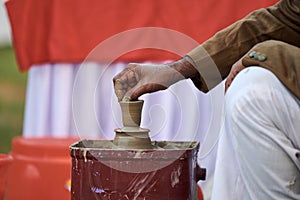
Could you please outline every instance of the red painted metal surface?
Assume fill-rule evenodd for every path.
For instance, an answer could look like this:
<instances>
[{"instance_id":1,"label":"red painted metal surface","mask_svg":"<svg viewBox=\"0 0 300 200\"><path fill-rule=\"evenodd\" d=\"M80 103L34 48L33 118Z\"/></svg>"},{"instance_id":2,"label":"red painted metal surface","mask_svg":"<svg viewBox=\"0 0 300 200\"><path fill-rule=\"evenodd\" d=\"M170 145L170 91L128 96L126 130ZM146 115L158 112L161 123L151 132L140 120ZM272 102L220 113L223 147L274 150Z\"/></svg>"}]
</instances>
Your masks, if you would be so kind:
<instances>
[{"instance_id":1,"label":"red painted metal surface","mask_svg":"<svg viewBox=\"0 0 300 200\"><path fill-rule=\"evenodd\" d=\"M17 137L13 139L11 155L13 158L8 176L8 181L6 193L6 200L18 200L22 199L29 200L52 200L57 199L62 200L66 200L70 199L70 192L67 187L68 181L71 177L71 160L69 154L69 146L77 140L73 138L31 138Z\"/></svg>"},{"instance_id":2,"label":"red painted metal surface","mask_svg":"<svg viewBox=\"0 0 300 200\"><path fill-rule=\"evenodd\" d=\"M12 157L6 154L0 154L0 200L2 200L4 197L6 185L7 177L8 170L10 165L12 161Z\"/></svg>"},{"instance_id":3,"label":"red painted metal surface","mask_svg":"<svg viewBox=\"0 0 300 200\"><path fill-rule=\"evenodd\" d=\"M197 199L197 180L202 177L197 177L197 155L199 143L174 142L156 143L157 149L134 150L126 149L116 149L110 141L82 141L71 146L70 152L72 157L72 179L71 200L93 199L114 200L123 200L127 199L134 200L142 199L149 200L188 200L193 200Z\"/></svg>"}]
</instances>

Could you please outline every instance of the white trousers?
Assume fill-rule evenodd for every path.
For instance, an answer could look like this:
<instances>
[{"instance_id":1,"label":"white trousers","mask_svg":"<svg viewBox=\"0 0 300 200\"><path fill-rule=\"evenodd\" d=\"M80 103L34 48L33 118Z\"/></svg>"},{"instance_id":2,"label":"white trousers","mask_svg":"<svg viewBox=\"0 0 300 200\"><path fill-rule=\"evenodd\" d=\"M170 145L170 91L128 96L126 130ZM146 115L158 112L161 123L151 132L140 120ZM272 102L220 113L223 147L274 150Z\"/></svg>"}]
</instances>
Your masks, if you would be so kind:
<instances>
[{"instance_id":1,"label":"white trousers","mask_svg":"<svg viewBox=\"0 0 300 200\"><path fill-rule=\"evenodd\" d=\"M274 74L267 70L259 67L249 67L240 72L233 82L226 95L225 100L225 122L221 134L218 150L212 195L212 200L247 200L300 199L300 101L284 87Z\"/></svg>"}]
</instances>

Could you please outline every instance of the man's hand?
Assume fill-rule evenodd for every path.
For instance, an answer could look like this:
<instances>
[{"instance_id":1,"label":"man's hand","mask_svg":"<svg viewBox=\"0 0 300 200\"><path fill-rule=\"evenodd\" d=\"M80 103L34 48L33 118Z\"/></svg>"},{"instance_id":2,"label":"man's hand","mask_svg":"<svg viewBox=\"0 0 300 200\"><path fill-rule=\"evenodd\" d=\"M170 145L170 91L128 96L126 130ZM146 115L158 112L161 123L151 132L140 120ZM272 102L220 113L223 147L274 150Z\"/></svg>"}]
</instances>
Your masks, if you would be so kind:
<instances>
[{"instance_id":1,"label":"man's hand","mask_svg":"<svg viewBox=\"0 0 300 200\"><path fill-rule=\"evenodd\" d=\"M142 64L132 63L128 65L126 69L125 69L113 78L114 85L116 94L119 101L125 100L137 100L138 97L146 93L157 92L155 91L163 90L167 88L171 85L183 79L197 76L198 72L190 62L188 62L186 58L180 60L172 63L166 64Z\"/></svg>"},{"instance_id":2,"label":"man's hand","mask_svg":"<svg viewBox=\"0 0 300 200\"><path fill-rule=\"evenodd\" d=\"M115 76L113 80L114 82L115 92L117 96L119 101L124 100L137 100L138 97L146 93L157 92L155 91L163 90L167 88L174 83L185 78L178 72L169 66L164 64L159 65L139 64L131 63L122 72Z\"/></svg>"},{"instance_id":3,"label":"man's hand","mask_svg":"<svg viewBox=\"0 0 300 200\"><path fill-rule=\"evenodd\" d=\"M242 63L242 59L241 59L234 64L233 65L229 74L225 83L225 94L226 92L230 86L236 76L239 72L245 68Z\"/></svg>"}]
</instances>

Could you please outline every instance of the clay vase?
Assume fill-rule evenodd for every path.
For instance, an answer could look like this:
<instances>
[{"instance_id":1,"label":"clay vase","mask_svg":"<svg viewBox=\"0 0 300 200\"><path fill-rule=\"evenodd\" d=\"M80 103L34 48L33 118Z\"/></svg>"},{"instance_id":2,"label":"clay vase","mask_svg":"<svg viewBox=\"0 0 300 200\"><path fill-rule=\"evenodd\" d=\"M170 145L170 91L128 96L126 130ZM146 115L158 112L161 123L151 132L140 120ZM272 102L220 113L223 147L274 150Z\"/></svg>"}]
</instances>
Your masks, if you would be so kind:
<instances>
[{"instance_id":1,"label":"clay vase","mask_svg":"<svg viewBox=\"0 0 300 200\"><path fill-rule=\"evenodd\" d=\"M123 124L124 127L122 128L115 129L116 134L115 138L113 142L118 148L129 149L152 149L153 147L151 143L151 141L149 137L149 129L141 128L140 129L141 117L142 109L144 101L143 100L139 100L137 101L123 101L119 102L121 107Z\"/></svg>"},{"instance_id":2,"label":"clay vase","mask_svg":"<svg viewBox=\"0 0 300 200\"><path fill-rule=\"evenodd\" d=\"M121 107L123 124L124 127L139 127L141 122L141 114L144 101L143 100L139 100L137 101L123 101L119 102Z\"/></svg>"}]
</instances>

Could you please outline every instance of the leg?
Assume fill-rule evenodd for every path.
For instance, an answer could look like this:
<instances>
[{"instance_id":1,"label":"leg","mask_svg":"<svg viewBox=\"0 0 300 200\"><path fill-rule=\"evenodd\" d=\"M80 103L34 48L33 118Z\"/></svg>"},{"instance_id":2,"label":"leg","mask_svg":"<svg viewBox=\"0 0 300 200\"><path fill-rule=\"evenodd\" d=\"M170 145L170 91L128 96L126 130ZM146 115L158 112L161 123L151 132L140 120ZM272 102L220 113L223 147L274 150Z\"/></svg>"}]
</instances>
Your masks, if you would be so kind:
<instances>
[{"instance_id":1,"label":"leg","mask_svg":"<svg viewBox=\"0 0 300 200\"><path fill-rule=\"evenodd\" d=\"M213 191L213 197L222 196L222 194L215 195L221 187L226 188L220 190L227 195L222 199L249 199L253 200L283 199L300 199L300 158L298 158L300 146L300 103L280 82L272 73L265 69L257 67L250 67L239 73L226 94L225 111L225 122L224 133L220 142L220 147L217 162L215 181L216 186ZM226 164L226 159L231 162ZM222 146L226 148L222 152Z\"/></svg>"}]
</instances>

